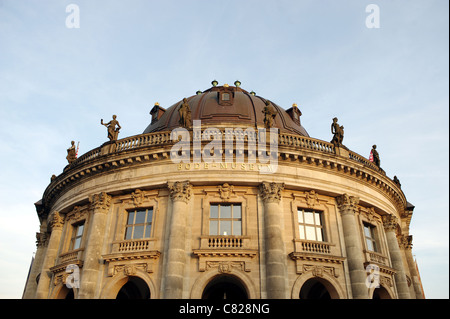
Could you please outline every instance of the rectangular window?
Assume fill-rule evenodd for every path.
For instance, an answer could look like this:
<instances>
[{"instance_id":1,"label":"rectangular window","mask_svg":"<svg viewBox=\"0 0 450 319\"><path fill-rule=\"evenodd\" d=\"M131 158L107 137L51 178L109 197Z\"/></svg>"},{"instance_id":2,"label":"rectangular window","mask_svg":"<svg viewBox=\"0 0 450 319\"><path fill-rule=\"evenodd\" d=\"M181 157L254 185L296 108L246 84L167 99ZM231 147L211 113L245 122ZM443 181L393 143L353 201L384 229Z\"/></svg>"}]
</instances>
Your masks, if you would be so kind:
<instances>
[{"instance_id":1,"label":"rectangular window","mask_svg":"<svg viewBox=\"0 0 450 319\"><path fill-rule=\"evenodd\" d=\"M300 239L306 240L319 241L324 241L323 231L322 212L314 211L310 210L306 210L299 208L298 211L298 217L299 233Z\"/></svg>"},{"instance_id":2,"label":"rectangular window","mask_svg":"<svg viewBox=\"0 0 450 319\"><path fill-rule=\"evenodd\" d=\"M150 238L151 234L152 223L153 213L153 208L147 208L149 209L142 210L128 211L128 217L125 234L125 240L135 239Z\"/></svg>"},{"instance_id":3,"label":"rectangular window","mask_svg":"<svg viewBox=\"0 0 450 319\"><path fill-rule=\"evenodd\" d=\"M364 235L366 243L367 249L371 251L377 252L378 251L378 247L376 242L375 233L375 226L368 224L364 223Z\"/></svg>"},{"instance_id":4,"label":"rectangular window","mask_svg":"<svg viewBox=\"0 0 450 319\"><path fill-rule=\"evenodd\" d=\"M242 219L241 204L210 204L210 235L242 235Z\"/></svg>"},{"instance_id":5,"label":"rectangular window","mask_svg":"<svg viewBox=\"0 0 450 319\"><path fill-rule=\"evenodd\" d=\"M81 244L84 228L84 223L80 223L82 224L73 225L73 229L70 247L70 250L75 250L81 248Z\"/></svg>"}]
</instances>

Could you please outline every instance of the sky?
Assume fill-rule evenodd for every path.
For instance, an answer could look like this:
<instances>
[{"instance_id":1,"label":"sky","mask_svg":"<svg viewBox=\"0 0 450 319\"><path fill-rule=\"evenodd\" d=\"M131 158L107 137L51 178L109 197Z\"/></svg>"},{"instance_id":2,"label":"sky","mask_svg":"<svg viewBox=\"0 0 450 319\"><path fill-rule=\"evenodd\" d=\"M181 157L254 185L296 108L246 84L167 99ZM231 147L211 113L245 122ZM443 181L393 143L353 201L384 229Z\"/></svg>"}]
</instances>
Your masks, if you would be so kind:
<instances>
[{"instance_id":1,"label":"sky","mask_svg":"<svg viewBox=\"0 0 450 319\"><path fill-rule=\"evenodd\" d=\"M209 87L215 78L220 84L241 80L241 88L273 101L286 109L296 102L302 112L301 122L311 137L331 141L330 125L335 115L345 128L344 145L367 158L373 143L377 145L382 167L389 177L398 176L408 201L415 205L410 232L413 236L413 253L416 258L427 298L449 298L449 15L449 2L445 0L284 0L272 1L230 0L226 1L210 0L125 1L109 0L0 0L0 298L21 298L35 245L35 233L40 230L34 203L40 200L52 174L59 175L67 164L66 157L70 141L80 142L80 156L107 141L104 127L100 125L100 119L109 120L114 113L122 126L119 138L141 134L150 122L149 112L156 101L164 108ZM366 12L366 7L374 3L378 9L379 24L371 28L375 11ZM65 8L74 3L79 9L78 28L72 11Z\"/></svg>"}]
</instances>

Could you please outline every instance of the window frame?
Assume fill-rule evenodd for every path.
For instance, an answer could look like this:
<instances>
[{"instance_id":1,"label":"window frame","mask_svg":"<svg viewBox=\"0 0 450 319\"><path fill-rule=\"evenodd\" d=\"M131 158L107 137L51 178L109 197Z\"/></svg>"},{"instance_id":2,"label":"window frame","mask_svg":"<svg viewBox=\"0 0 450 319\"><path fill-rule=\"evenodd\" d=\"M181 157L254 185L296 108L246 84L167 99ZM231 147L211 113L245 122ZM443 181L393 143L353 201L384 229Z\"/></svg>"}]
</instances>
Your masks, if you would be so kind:
<instances>
[{"instance_id":1,"label":"window frame","mask_svg":"<svg viewBox=\"0 0 450 319\"><path fill-rule=\"evenodd\" d=\"M367 250L368 251L377 253L381 253L381 247L377 234L377 226L374 225L370 223L363 221L363 234L365 246ZM373 248L372 250L367 243L370 242ZM367 228L369 231L369 235L367 235L366 230Z\"/></svg>"},{"instance_id":2,"label":"window frame","mask_svg":"<svg viewBox=\"0 0 450 319\"><path fill-rule=\"evenodd\" d=\"M69 247L69 251L77 250L78 249L82 248L83 244L83 240L85 231L85 222L84 220L73 224L71 224L71 231L72 231L70 239ZM81 234L77 234L81 226L82 230ZM78 239L79 240L79 244L77 247L76 245Z\"/></svg>"},{"instance_id":3,"label":"window frame","mask_svg":"<svg viewBox=\"0 0 450 319\"><path fill-rule=\"evenodd\" d=\"M208 236L242 236L244 231L243 226L243 207L242 203L237 202L233 203L225 203L210 203L209 207L208 218L208 222L209 227ZM221 234L221 223L225 222L230 222L230 234ZM221 217L221 207L230 207L230 217ZM217 206L217 217L211 217L211 209L213 206ZM234 207L239 205L240 209L240 217L235 217L234 212L235 212ZM240 227L239 234L235 233L235 223L239 222ZM211 226L211 222L217 222L216 229L213 235L212 231L213 227Z\"/></svg>"},{"instance_id":4,"label":"window frame","mask_svg":"<svg viewBox=\"0 0 450 319\"><path fill-rule=\"evenodd\" d=\"M153 237L154 228L153 226L154 222L155 210L153 206L150 207L130 209L126 210L126 217L124 229L123 240L139 240L148 239ZM136 223L136 218L138 212L145 212L145 218L143 223ZM135 238L135 233L136 227L143 227L142 237ZM133 213L133 221L131 224L129 223L130 213ZM132 229L131 233L130 238L127 239L128 229ZM150 229L149 234L147 234L147 230L148 226ZM151 216L149 219L149 212L151 209Z\"/></svg>"},{"instance_id":5,"label":"window frame","mask_svg":"<svg viewBox=\"0 0 450 319\"><path fill-rule=\"evenodd\" d=\"M320 242L327 242L327 237L325 223L325 218L324 211L320 210L313 209L300 207L297 207L297 211L296 216L298 235L300 240ZM313 223L306 222L305 213L312 213ZM314 239L310 239L307 231L307 227L314 229ZM321 239L318 239L317 231L320 230L320 235ZM317 214L319 217L319 223L316 222ZM300 211L302 214L302 219L300 222Z\"/></svg>"}]
</instances>

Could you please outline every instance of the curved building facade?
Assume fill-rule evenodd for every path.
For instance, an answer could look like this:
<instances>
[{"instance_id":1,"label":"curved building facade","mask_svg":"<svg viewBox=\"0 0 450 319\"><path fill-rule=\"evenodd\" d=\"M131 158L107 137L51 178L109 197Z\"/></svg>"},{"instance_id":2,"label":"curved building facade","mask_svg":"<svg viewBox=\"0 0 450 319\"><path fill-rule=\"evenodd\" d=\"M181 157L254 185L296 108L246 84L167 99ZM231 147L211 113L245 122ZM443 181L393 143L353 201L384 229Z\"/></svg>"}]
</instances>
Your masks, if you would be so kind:
<instances>
[{"instance_id":1,"label":"curved building facade","mask_svg":"<svg viewBox=\"0 0 450 319\"><path fill-rule=\"evenodd\" d=\"M23 298L167 298L248 299L271 298L318 299L423 298L420 279L412 254L412 239L409 228L414 207L408 203L398 180L389 178L376 163L353 152L342 144L343 133L335 120L332 143L312 138L301 124L301 113L296 104L286 110L273 102L241 89L240 84L218 86L215 81L210 89L183 99L166 109L156 104L151 111L151 121L142 134L118 139L118 122L105 123L111 140L75 159L68 156L69 164L59 176L54 176L36 207L40 223L36 253Z\"/></svg>"}]
</instances>

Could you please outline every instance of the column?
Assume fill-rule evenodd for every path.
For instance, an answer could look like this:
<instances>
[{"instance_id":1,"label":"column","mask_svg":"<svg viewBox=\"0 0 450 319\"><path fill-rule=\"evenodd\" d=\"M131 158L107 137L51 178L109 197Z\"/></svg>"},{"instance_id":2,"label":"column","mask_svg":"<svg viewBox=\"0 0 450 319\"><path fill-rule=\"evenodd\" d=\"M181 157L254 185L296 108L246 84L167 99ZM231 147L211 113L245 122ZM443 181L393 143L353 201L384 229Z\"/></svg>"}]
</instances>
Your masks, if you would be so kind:
<instances>
[{"instance_id":1,"label":"column","mask_svg":"<svg viewBox=\"0 0 450 319\"><path fill-rule=\"evenodd\" d=\"M354 196L350 196L346 194L336 197L338 208L341 214L347 258L347 262L349 270L353 299L368 299L368 288L366 284L367 275L364 266L365 257L364 257L359 224L356 219L355 214L357 211L357 206L359 202L359 198Z\"/></svg>"},{"instance_id":2,"label":"column","mask_svg":"<svg viewBox=\"0 0 450 319\"><path fill-rule=\"evenodd\" d=\"M192 190L192 185L187 181L181 182L172 182L167 184L170 192L170 196L172 200L172 208L169 233L167 255L166 274L164 290L164 298L169 299L178 299L182 298L183 289L184 273L186 258L185 244L186 238L186 219L188 208L188 203L190 199Z\"/></svg>"},{"instance_id":3,"label":"column","mask_svg":"<svg viewBox=\"0 0 450 319\"><path fill-rule=\"evenodd\" d=\"M49 217L49 221L51 229L51 233L43 263L42 262L42 267L38 285L37 284L36 297L38 299L44 299L48 298L49 291L52 274L49 269L54 266L61 238L62 230L64 224L64 220L58 211L54 211L52 215Z\"/></svg>"},{"instance_id":4,"label":"column","mask_svg":"<svg viewBox=\"0 0 450 319\"><path fill-rule=\"evenodd\" d=\"M414 259L412 253L412 235L408 235L410 236L403 236L402 238L402 242L407 260L409 271L411 277L416 299L424 299L419 278L419 276Z\"/></svg>"},{"instance_id":5,"label":"column","mask_svg":"<svg viewBox=\"0 0 450 319\"><path fill-rule=\"evenodd\" d=\"M42 268L45 256L46 249L48 244L47 234L45 230L46 222L41 227L41 231L36 233L36 245L37 247L35 257L32 264L28 280L26 284L26 288L22 299L32 299L36 296L37 284L36 279L39 273Z\"/></svg>"},{"instance_id":6,"label":"column","mask_svg":"<svg viewBox=\"0 0 450 319\"><path fill-rule=\"evenodd\" d=\"M279 204L281 199L281 192L284 188L284 183L264 182L260 185L261 196L264 203L264 230L265 252L266 278L267 299L286 299L286 265L285 261L286 257L281 225L282 211Z\"/></svg>"},{"instance_id":7,"label":"column","mask_svg":"<svg viewBox=\"0 0 450 319\"><path fill-rule=\"evenodd\" d=\"M383 218L383 224L385 231L386 237L392 265L396 272L394 276L399 300L400 299L409 299L411 298L406 278L401 251L400 250L396 234L397 224L398 226L398 220L396 216L390 215L384 215Z\"/></svg>"},{"instance_id":8,"label":"column","mask_svg":"<svg viewBox=\"0 0 450 319\"><path fill-rule=\"evenodd\" d=\"M96 286L98 281L100 265L101 254L104 238L107 215L111 202L111 196L102 191L102 193L93 195L89 197L92 215L89 227L89 231L85 246L85 251L82 271L81 276L81 281L79 295L79 299L91 299L96 297Z\"/></svg>"}]
</instances>

